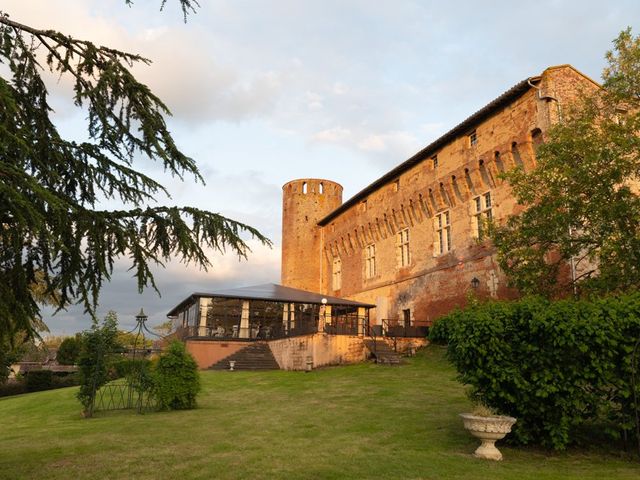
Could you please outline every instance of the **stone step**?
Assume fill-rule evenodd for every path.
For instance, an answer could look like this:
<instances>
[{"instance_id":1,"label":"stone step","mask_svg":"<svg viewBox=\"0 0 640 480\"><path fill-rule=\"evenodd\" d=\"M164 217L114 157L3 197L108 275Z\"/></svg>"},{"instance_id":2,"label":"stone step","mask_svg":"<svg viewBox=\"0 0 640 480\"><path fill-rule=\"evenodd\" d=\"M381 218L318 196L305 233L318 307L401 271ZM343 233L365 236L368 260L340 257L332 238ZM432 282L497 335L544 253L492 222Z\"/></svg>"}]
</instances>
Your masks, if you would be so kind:
<instances>
[{"instance_id":1,"label":"stone step","mask_svg":"<svg viewBox=\"0 0 640 480\"><path fill-rule=\"evenodd\" d=\"M377 363L389 365L397 365L401 363L401 356L396 352L383 340L378 340L368 339L364 341L365 345L373 355Z\"/></svg>"},{"instance_id":2,"label":"stone step","mask_svg":"<svg viewBox=\"0 0 640 480\"><path fill-rule=\"evenodd\" d=\"M262 342L257 342L247 346L242 349L210 366L209 369L216 370L230 370L230 361L235 361L234 370L277 370L279 367L268 345Z\"/></svg>"}]
</instances>

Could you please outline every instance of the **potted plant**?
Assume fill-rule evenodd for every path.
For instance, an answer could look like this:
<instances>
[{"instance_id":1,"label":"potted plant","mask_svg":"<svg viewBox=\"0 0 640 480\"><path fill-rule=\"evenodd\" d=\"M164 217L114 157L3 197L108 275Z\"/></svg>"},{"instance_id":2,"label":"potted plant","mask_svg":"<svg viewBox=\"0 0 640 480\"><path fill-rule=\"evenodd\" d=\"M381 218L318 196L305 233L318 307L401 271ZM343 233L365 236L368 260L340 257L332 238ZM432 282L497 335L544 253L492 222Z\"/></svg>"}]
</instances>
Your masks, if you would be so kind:
<instances>
[{"instance_id":1,"label":"potted plant","mask_svg":"<svg viewBox=\"0 0 640 480\"><path fill-rule=\"evenodd\" d=\"M479 405L470 413L464 413L459 415L463 418L465 428L474 436L481 440L481 444L474 453L474 456L485 459L496 460L502 460L502 454L495 446L495 441L502 439L511 431L511 427L516 423L516 419L512 417L508 416L497 415L495 411L483 405Z\"/></svg>"}]
</instances>

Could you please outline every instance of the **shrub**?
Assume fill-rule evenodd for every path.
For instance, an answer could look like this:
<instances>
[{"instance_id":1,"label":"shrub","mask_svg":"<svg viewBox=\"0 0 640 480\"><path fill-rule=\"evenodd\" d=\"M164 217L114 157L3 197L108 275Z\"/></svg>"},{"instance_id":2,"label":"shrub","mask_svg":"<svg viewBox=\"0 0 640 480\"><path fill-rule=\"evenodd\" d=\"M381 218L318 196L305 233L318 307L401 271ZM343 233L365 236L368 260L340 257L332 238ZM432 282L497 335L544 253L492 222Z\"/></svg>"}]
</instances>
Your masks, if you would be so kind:
<instances>
[{"instance_id":1,"label":"shrub","mask_svg":"<svg viewBox=\"0 0 640 480\"><path fill-rule=\"evenodd\" d=\"M436 344L445 345L449 343L449 339L451 335L456 322L463 314L463 312L457 309L447 315L439 318L435 322L430 328L428 337L429 341Z\"/></svg>"},{"instance_id":2,"label":"shrub","mask_svg":"<svg viewBox=\"0 0 640 480\"><path fill-rule=\"evenodd\" d=\"M62 365L75 365L77 362L81 351L82 345L81 337L66 337L61 343L58 349L56 357L57 362Z\"/></svg>"},{"instance_id":3,"label":"shrub","mask_svg":"<svg viewBox=\"0 0 640 480\"><path fill-rule=\"evenodd\" d=\"M640 399L640 387L631 380L639 366L632 363L632 353L640 335L640 293L591 301L564 301L551 302L538 298L529 298L514 302L487 303L454 313L444 321L456 324L450 331L448 354L458 370L460 380L470 386L473 399L519 419L513 430L515 440L522 443L537 443L561 450L569 443L572 429L582 424L595 421L615 426L609 433L629 433L634 430L636 409L633 388Z\"/></svg>"},{"instance_id":4,"label":"shrub","mask_svg":"<svg viewBox=\"0 0 640 480\"><path fill-rule=\"evenodd\" d=\"M46 390L53 388L53 372L49 370L32 370L25 374L25 388L27 392L32 392Z\"/></svg>"},{"instance_id":5,"label":"shrub","mask_svg":"<svg viewBox=\"0 0 640 480\"><path fill-rule=\"evenodd\" d=\"M158 400L158 405L161 410L186 409L196 408L196 396L200 389L200 382L198 368L194 359L186 350L184 344L178 341L173 341L165 352L159 357L154 373L155 392Z\"/></svg>"}]
</instances>

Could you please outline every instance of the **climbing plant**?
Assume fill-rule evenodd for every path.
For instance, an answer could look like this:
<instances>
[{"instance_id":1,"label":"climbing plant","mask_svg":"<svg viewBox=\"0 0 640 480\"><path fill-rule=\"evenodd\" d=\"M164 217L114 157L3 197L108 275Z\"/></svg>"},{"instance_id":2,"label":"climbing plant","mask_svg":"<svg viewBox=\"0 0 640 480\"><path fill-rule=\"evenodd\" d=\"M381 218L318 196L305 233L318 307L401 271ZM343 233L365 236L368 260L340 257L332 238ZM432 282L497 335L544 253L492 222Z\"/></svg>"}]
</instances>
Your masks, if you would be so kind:
<instances>
[{"instance_id":1,"label":"climbing plant","mask_svg":"<svg viewBox=\"0 0 640 480\"><path fill-rule=\"evenodd\" d=\"M107 383L109 379L108 370L108 361L110 355L116 347L117 325L117 314L111 310L100 324L95 319L91 329L82 333L82 348L78 362L80 379L80 387L77 396L83 407L83 416L92 417L94 409L94 403L98 389Z\"/></svg>"}]
</instances>

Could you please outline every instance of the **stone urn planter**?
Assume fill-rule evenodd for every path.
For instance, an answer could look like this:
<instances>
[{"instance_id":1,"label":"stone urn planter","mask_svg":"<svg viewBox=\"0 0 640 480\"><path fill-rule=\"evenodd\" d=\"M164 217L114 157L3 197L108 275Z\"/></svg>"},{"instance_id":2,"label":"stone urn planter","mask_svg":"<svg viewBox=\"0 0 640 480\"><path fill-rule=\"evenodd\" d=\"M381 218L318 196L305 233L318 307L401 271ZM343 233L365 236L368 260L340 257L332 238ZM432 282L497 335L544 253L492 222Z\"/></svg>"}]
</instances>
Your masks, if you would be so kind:
<instances>
[{"instance_id":1,"label":"stone urn planter","mask_svg":"<svg viewBox=\"0 0 640 480\"><path fill-rule=\"evenodd\" d=\"M459 414L463 419L465 428L474 436L481 440L481 444L474 453L474 456L485 459L496 460L502 460L502 454L495 446L495 441L502 439L511 431L511 427L516 423L516 419L508 416L479 416L468 413Z\"/></svg>"}]
</instances>

